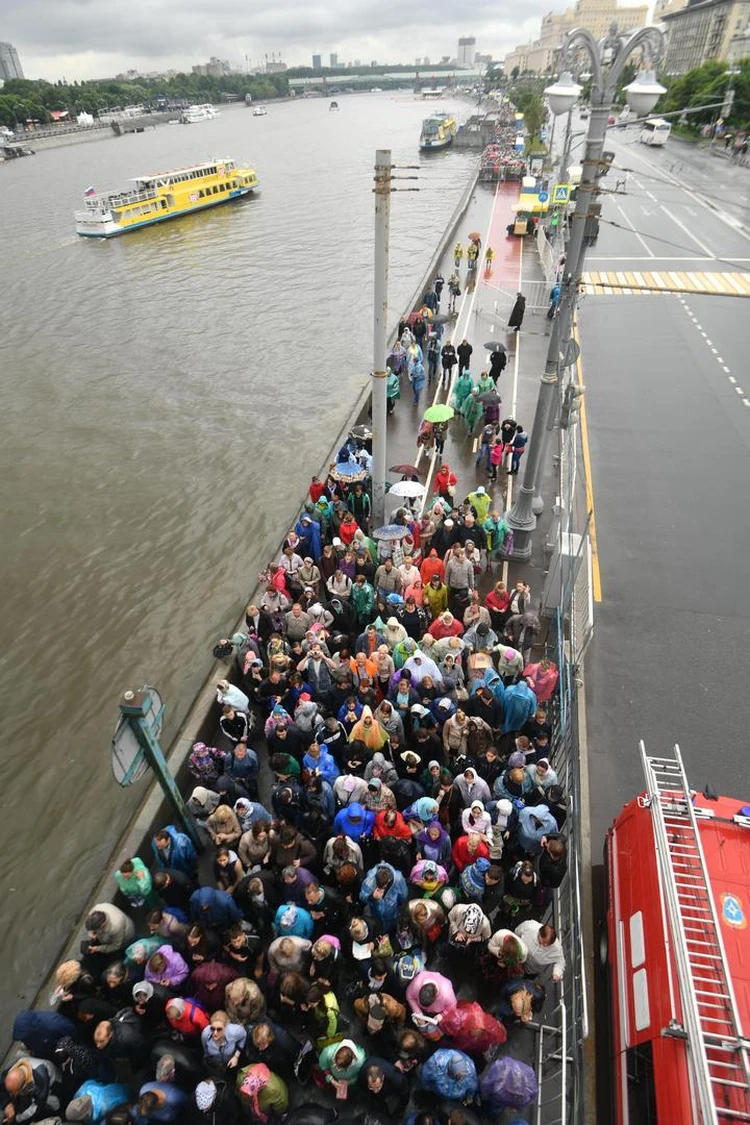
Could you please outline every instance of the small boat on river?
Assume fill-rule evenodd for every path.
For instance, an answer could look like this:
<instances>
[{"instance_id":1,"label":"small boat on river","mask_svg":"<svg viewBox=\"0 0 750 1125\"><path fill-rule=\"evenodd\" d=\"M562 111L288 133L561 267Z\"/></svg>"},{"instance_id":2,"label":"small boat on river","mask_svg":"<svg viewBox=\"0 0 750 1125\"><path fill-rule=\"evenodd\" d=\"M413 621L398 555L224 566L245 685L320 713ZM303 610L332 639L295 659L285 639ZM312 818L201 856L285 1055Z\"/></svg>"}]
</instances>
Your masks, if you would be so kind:
<instances>
[{"instance_id":1,"label":"small boat on river","mask_svg":"<svg viewBox=\"0 0 750 1125\"><path fill-rule=\"evenodd\" d=\"M83 237L109 238L148 225L161 222L239 198L251 193L260 185L257 175L251 167L238 167L232 159L219 159L208 163L136 177L132 181L134 188L100 194L90 187L85 194L85 209L75 213L76 232Z\"/></svg>"},{"instance_id":2,"label":"small boat on river","mask_svg":"<svg viewBox=\"0 0 750 1125\"><path fill-rule=\"evenodd\" d=\"M419 145L421 151L430 151L445 148L452 144L453 138L458 130L457 122L453 116L447 113L436 113L423 121Z\"/></svg>"},{"instance_id":3,"label":"small boat on river","mask_svg":"<svg viewBox=\"0 0 750 1125\"><path fill-rule=\"evenodd\" d=\"M267 115L267 109L265 105L261 104L255 106L253 110L253 116L258 117Z\"/></svg>"}]
</instances>

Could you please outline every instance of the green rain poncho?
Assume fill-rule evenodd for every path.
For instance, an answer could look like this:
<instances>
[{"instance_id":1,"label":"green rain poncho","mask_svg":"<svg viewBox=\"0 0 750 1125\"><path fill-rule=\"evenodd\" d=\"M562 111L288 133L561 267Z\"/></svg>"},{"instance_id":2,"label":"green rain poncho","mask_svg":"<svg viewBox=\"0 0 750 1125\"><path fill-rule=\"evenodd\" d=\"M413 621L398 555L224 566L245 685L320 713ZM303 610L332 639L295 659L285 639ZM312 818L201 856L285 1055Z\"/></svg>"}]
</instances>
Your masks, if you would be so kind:
<instances>
[{"instance_id":1,"label":"green rain poncho","mask_svg":"<svg viewBox=\"0 0 750 1125\"><path fill-rule=\"evenodd\" d=\"M453 398L456 410L461 413L463 404L465 400L470 394L474 386L470 371L465 371L457 380L455 385Z\"/></svg>"},{"instance_id":2,"label":"green rain poncho","mask_svg":"<svg viewBox=\"0 0 750 1125\"><path fill-rule=\"evenodd\" d=\"M469 434L471 434L480 418L483 416L483 406L479 401L476 392L471 392L464 401L461 406L460 411Z\"/></svg>"}]
</instances>

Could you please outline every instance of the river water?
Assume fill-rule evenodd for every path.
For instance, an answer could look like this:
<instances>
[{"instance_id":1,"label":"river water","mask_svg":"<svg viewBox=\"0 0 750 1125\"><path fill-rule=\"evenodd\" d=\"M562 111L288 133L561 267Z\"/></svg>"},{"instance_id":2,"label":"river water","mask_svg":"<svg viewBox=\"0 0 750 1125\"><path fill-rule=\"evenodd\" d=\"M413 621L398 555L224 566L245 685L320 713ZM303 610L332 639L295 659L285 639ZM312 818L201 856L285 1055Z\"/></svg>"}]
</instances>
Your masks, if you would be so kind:
<instances>
[{"instance_id":1,"label":"river water","mask_svg":"<svg viewBox=\"0 0 750 1125\"><path fill-rule=\"evenodd\" d=\"M12 1015L32 997L143 790L120 791L110 775L109 746L121 690L147 682L157 685L168 705L164 742L175 731L209 668L211 645L236 618L258 575L259 545L289 517L350 409L371 363L373 166L376 147L391 148L395 163L419 165L419 192L392 196L390 302L395 320L420 278L476 163L476 155L456 150L421 159L416 145L425 106L409 94L342 97L338 114L323 99L272 105L264 119L237 105L211 121L50 150L0 167L0 239L3 285L0 349L2 408L2 643L0 647L0 744L4 758L0 856L0 901L3 905L3 970L0 997L5 1036ZM129 177L227 155L257 168L263 190L256 198L108 241L79 239L72 216L89 184L100 190L121 186Z\"/></svg>"}]
</instances>

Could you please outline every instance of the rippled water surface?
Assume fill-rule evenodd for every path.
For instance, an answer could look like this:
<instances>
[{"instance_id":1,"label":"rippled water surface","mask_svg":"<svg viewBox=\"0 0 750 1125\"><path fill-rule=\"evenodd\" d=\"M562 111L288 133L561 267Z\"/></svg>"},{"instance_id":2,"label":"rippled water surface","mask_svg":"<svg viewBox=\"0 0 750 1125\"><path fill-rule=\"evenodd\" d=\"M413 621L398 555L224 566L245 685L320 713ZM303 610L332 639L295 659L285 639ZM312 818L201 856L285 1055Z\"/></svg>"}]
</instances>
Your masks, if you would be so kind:
<instances>
[{"instance_id":1,"label":"rippled water surface","mask_svg":"<svg viewBox=\"0 0 750 1125\"><path fill-rule=\"evenodd\" d=\"M395 319L426 268L440 234L460 197L477 157L457 150L420 160L416 142L425 107L409 94L342 97L338 114L320 99L271 106L265 119L233 106L212 121L44 151L0 167L2 465L2 610L0 747L4 758L0 854L0 900L3 904L2 1036L15 1010L29 1000L143 790L120 791L111 778L108 750L119 696L125 687L154 682L168 703L166 739L174 732L210 665L211 643L236 617L258 574L260 544L288 520L356 397L371 358L372 168L376 147L391 148L396 163L419 164L419 192L393 196L390 302ZM107 241L79 239L72 216L86 187L116 188L133 176L215 157L228 156L255 166L263 185L259 197Z\"/></svg>"}]
</instances>

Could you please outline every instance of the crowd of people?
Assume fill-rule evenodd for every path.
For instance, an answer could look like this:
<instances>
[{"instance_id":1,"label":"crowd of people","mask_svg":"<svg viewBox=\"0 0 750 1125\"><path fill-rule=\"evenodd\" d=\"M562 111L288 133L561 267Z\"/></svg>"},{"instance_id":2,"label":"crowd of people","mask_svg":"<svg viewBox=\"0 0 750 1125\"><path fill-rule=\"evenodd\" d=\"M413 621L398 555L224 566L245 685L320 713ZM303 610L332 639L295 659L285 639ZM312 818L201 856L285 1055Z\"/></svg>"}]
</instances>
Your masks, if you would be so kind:
<instances>
[{"instance_id":1,"label":"crowd of people","mask_svg":"<svg viewBox=\"0 0 750 1125\"><path fill-rule=\"evenodd\" d=\"M87 916L78 954L58 966L54 1008L18 1012L13 1029L22 1051L2 1075L0 1094L5 1125L35 1121L234 1123L242 1121L321 1125L346 1112L417 1125L458 1125L532 1100L537 1083L532 1068L514 1056L508 1034L529 1024L566 967L561 942L546 918L551 892L566 876L565 797L554 771L552 720L557 671L552 661L530 658L537 623L527 585L495 583L484 597L478 592L493 545L491 502L481 485L456 504L456 478L444 464L426 520L398 511L399 539L371 537L368 485L313 479L308 500L258 603L247 607L245 629L225 642L233 670L216 686L219 714L215 746L196 744L190 757L189 807L206 848L201 858L181 826L167 824L152 837L152 855L131 856L117 869L118 900L97 903Z\"/></svg>"}]
</instances>

